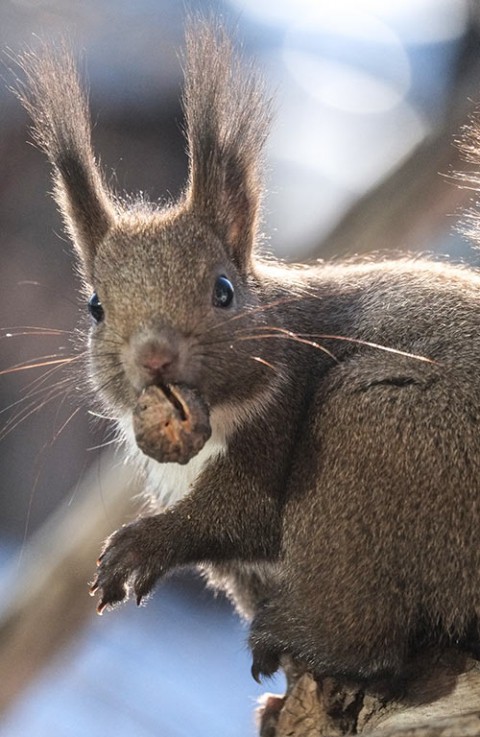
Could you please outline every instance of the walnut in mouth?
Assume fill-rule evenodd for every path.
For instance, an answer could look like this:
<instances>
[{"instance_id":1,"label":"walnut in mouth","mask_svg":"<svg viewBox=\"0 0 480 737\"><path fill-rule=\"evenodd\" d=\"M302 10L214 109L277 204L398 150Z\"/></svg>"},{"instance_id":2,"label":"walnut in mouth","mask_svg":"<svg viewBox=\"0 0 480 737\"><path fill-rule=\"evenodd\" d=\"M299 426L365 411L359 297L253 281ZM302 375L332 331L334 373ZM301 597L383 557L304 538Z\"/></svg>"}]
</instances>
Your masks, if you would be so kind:
<instances>
[{"instance_id":1,"label":"walnut in mouth","mask_svg":"<svg viewBox=\"0 0 480 737\"><path fill-rule=\"evenodd\" d=\"M139 397L133 413L133 426L137 445L144 454L160 462L176 462L184 465L201 450L211 434L208 408L196 390L184 385L151 385L146 388Z\"/></svg>"}]
</instances>

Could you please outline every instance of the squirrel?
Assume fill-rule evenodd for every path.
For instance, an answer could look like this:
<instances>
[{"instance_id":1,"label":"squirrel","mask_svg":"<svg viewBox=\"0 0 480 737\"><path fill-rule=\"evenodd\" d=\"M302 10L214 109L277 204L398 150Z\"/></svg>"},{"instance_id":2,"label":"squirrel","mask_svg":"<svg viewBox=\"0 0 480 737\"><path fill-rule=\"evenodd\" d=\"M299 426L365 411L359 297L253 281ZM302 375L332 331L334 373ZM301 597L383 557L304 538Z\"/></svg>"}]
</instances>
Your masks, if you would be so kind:
<instances>
[{"instance_id":1,"label":"squirrel","mask_svg":"<svg viewBox=\"0 0 480 737\"><path fill-rule=\"evenodd\" d=\"M26 76L16 91L33 120L33 136L52 164L55 196L82 270L92 323L88 344L90 380L126 439L131 461L143 466L156 511L118 529L105 543L91 589L99 597L98 612L134 595L139 604L171 570L197 564L251 622L249 638L255 678L271 675L290 657L315 675L366 684L402 682L414 654L431 643L459 646L478 643L480 603L480 274L472 268L421 258L365 258L303 266L285 264L261 253L260 234L264 145L272 111L257 71L240 56L221 23L191 19L186 34L184 111L189 160L189 180L179 200L166 206L122 199L111 192L94 157L87 101L70 50L46 47L19 59Z\"/></svg>"}]
</instances>

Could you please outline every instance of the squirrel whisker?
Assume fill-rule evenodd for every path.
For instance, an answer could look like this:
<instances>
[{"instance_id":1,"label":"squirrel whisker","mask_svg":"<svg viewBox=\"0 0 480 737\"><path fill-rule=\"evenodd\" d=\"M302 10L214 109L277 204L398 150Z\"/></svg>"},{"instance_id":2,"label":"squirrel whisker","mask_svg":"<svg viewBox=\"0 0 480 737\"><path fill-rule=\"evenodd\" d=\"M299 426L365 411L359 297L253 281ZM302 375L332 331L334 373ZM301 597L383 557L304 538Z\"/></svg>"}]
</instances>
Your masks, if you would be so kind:
<instances>
[{"instance_id":1,"label":"squirrel whisker","mask_svg":"<svg viewBox=\"0 0 480 737\"><path fill-rule=\"evenodd\" d=\"M312 340L302 337L299 335L285 329L277 328L279 332L269 333L258 335L246 335L236 336L235 341L260 340L266 338L282 339L294 341L294 342L310 346L325 353L337 363L339 363L339 361L332 352L323 346Z\"/></svg>"},{"instance_id":2,"label":"squirrel whisker","mask_svg":"<svg viewBox=\"0 0 480 737\"><path fill-rule=\"evenodd\" d=\"M286 329L275 326L258 326L253 328L255 330L267 330L276 331L289 338L294 339L312 339L317 338L327 340L335 340L347 342L400 355L417 360L433 364L437 362L427 357L373 342L355 338L331 334L315 333L294 333ZM258 336L240 336L236 339L243 340L250 339ZM276 336L270 335L261 335L260 337L272 338ZM314 347L321 347L315 343L310 340L310 344Z\"/></svg>"},{"instance_id":3,"label":"squirrel whisker","mask_svg":"<svg viewBox=\"0 0 480 737\"><path fill-rule=\"evenodd\" d=\"M36 359L31 359L6 369L0 370L0 376L27 370L45 367L45 366L62 365L67 365L81 358L81 355L77 355L58 359L38 361ZM35 363L31 363L30 361L36 361Z\"/></svg>"},{"instance_id":4,"label":"squirrel whisker","mask_svg":"<svg viewBox=\"0 0 480 737\"><path fill-rule=\"evenodd\" d=\"M4 440L9 434L28 418L52 402L53 400L66 393L68 391L62 385L59 390L59 385L55 385L53 388L49 388L51 392L39 402L31 402L13 417L7 421L0 431L0 441Z\"/></svg>"}]
</instances>

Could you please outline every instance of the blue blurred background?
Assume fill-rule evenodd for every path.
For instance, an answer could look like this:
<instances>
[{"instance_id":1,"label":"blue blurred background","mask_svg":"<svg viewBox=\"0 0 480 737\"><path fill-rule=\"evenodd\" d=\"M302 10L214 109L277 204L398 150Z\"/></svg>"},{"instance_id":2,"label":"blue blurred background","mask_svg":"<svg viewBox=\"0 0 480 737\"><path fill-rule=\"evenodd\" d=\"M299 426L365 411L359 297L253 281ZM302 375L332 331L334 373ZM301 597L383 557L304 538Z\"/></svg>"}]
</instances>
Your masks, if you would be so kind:
<instances>
[{"instance_id":1,"label":"blue blurred background","mask_svg":"<svg viewBox=\"0 0 480 737\"><path fill-rule=\"evenodd\" d=\"M431 134L444 116L468 29L472 29L479 8L465 0L239 0L211 2L189 2L189 9L219 13L243 43L245 54L256 58L275 97L276 116L269 144L265 227L271 250L283 258L298 260L321 256L319 246L355 201L378 184ZM89 616L71 639L34 678L24 677L25 687L7 702L0 727L0 737L47 737L182 735L245 737L256 733L253 716L255 701L264 690L250 679L245 629L222 598L214 599L195 576L175 576L144 609L128 606L102 619ZM185 181L186 167L180 103L181 66L179 61L186 7L176 0L4 0L0 5L0 49L16 51L41 39L69 34L78 50L89 82L95 145L109 180L118 191L147 191L152 199L177 195ZM0 89L0 236L2 243L0 299L0 371L40 356L70 350L64 336L5 336L19 326L47 326L70 332L84 307L77 295L69 248L48 192L50 187L48 167L42 155L28 144L27 119L9 89L10 64L5 56L4 83ZM87 399L79 394L64 402L61 395L38 411L28 403L10 406L24 397L28 371L0 375L0 558L5 574L2 600L8 603L14 580L22 577L23 551L58 505L73 498L87 467L102 467L102 450L109 428L92 425ZM445 250L462 254L461 242L449 236ZM282 691L282 677L267 688ZM109 506L99 487L97 504ZM419 243L419 249L433 249L438 243Z\"/></svg>"}]
</instances>

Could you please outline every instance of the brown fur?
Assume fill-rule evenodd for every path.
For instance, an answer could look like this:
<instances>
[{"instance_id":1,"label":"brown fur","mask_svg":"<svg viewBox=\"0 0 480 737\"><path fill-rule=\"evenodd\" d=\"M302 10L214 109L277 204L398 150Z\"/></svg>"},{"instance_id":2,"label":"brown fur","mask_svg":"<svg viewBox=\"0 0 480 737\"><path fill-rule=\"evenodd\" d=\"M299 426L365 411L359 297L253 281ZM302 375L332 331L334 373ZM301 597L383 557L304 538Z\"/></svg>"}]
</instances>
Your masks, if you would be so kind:
<instances>
[{"instance_id":1,"label":"brown fur","mask_svg":"<svg viewBox=\"0 0 480 737\"><path fill-rule=\"evenodd\" d=\"M223 30L196 21L188 28L185 107L191 169L186 195L169 210L114 204L93 159L84 99L69 57L59 62L52 52L22 59L29 79L22 98L33 119L36 138L53 163L59 205L83 260L88 282L100 297L106 317L91 333L91 375L111 412L127 425L140 391L152 380L142 369L142 349L161 352L168 343L169 361L161 376L162 382L181 382L197 389L210 408L213 435L225 450L213 453L200 470L189 493L166 511L142 519L116 532L106 544L94 586L100 593L100 609L122 600L132 588L139 600L173 567L202 563L253 620L251 639L255 673L272 673L284 653L304 661L315 674L366 680L402 677L413 651L428 641L457 642L476 633L480 602L480 376L480 275L470 269L416 259L327 264L304 269L263 261L256 252L261 189L261 154L270 116L254 75L239 63ZM215 278L225 274L235 286L235 303L223 309L211 305Z\"/></svg>"}]
</instances>

